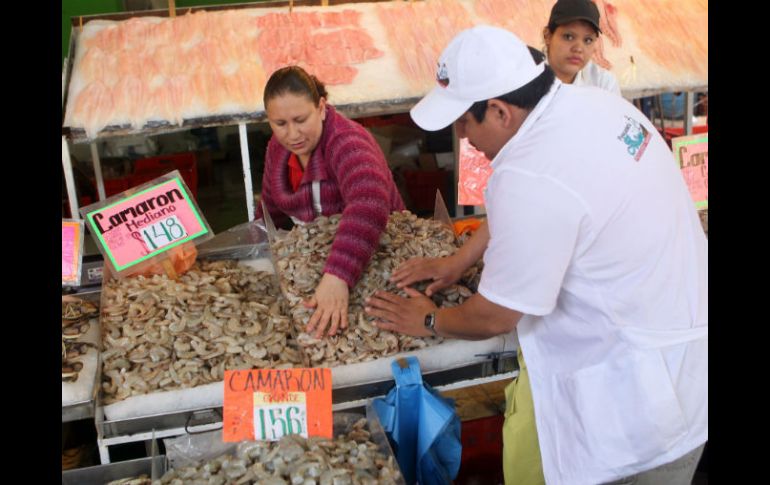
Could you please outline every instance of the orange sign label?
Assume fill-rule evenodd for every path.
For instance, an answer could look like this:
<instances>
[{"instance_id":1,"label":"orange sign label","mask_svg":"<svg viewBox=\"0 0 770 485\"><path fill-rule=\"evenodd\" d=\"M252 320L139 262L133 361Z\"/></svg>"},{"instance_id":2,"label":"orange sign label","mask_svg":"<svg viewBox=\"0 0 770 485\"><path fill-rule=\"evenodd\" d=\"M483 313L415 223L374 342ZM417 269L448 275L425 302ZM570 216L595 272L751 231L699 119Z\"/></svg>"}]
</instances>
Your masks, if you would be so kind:
<instances>
[{"instance_id":1,"label":"orange sign label","mask_svg":"<svg viewBox=\"0 0 770 485\"><path fill-rule=\"evenodd\" d=\"M332 428L331 393L332 385L331 370L327 368L295 368L282 370L272 369L236 370L225 371L224 382L223 426L223 442L236 442L246 440L262 440L275 441L287 434L300 434L305 437L314 436L332 438Z\"/></svg>"}]
</instances>

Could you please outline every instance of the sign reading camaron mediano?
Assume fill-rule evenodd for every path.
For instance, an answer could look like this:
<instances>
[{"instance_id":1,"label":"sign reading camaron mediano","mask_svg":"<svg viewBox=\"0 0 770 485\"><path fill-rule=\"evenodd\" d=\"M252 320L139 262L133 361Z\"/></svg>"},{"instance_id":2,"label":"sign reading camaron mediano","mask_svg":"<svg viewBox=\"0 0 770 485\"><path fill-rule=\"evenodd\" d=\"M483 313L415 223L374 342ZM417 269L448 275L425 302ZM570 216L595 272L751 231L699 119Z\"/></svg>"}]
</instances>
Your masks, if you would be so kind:
<instances>
[{"instance_id":1,"label":"sign reading camaron mediano","mask_svg":"<svg viewBox=\"0 0 770 485\"><path fill-rule=\"evenodd\" d=\"M188 241L211 234L210 229L197 208L179 174L177 170L145 185L134 193L128 191L111 198L107 201L84 207L81 211L105 257L111 262L116 271L120 272Z\"/></svg>"}]
</instances>

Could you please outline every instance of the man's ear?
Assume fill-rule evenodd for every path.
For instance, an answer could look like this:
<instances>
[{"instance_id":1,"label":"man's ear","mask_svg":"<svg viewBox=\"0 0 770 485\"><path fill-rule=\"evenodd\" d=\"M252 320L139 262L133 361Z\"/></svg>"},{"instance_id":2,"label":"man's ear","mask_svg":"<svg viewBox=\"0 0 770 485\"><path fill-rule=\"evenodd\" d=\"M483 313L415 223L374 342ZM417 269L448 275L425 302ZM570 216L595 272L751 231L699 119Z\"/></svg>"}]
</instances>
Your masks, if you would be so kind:
<instances>
[{"instance_id":1,"label":"man's ear","mask_svg":"<svg viewBox=\"0 0 770 485\"><path fill-rule=\"evenodd\" d=\"M523 109L505 102L498 99L493 99L488 101L488 109L486 115L501 128L507 131L511 131L515 133L520 127L528 115L529 111Z\"/></svg>"},{"instance_id":2,"label":"man's ear","mask_svg":"<svg viewBox=\"0 0 770 485\"><path fill-rule=\"evenodd\" d=\"M489 117L497 123L504 127L510 126L511 118L513 114L511 110L513 106L498 99L492 99L488 101L488 108L485 116Z\"/></svg>"}]
</instances>

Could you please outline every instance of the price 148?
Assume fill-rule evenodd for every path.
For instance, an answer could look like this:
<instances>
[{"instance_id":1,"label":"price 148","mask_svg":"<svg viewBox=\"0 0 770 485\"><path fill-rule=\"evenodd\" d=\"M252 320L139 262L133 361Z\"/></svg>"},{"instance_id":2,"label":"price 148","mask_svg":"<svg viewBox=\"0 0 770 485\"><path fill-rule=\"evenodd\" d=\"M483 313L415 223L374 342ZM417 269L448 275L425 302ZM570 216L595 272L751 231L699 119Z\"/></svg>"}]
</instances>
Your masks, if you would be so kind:
<instances>
[{"instance_id":1,"label":"price 148","mask_svg":"<svg viewBox=\"0 0 770 485\"><path fill-rule=\"evenodd\" d=\"M187 236L187 232L176 216L172 216L155 223L142 230L141 235L148 250L151 252L168 245Z\"/></svg>"}]
</instances>

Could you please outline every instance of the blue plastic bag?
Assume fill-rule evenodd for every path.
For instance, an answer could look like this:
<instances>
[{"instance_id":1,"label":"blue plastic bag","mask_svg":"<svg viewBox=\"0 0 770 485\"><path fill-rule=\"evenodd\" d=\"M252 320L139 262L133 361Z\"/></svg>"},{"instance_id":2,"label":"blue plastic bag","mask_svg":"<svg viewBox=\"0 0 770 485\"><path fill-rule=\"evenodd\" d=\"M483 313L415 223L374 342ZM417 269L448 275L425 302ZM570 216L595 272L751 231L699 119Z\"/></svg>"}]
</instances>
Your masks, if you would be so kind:
<instances>
[{"instance_id":1,"label":"blue plastic bag","mask_svg":"<svg viewBox=\"0 0 770 485\"><path fill-rule=\"evenodd\" d=\"M461 460L460 421L455 411L454 401L441 396L427 384L423 383L418 360L414 357L393 361L391 365L396 385L384 399L373 399L373 406L394 448L397 460L407 484L419 483L425 485L449 484L457 476Z\"/></svg>"}]
</instances>

